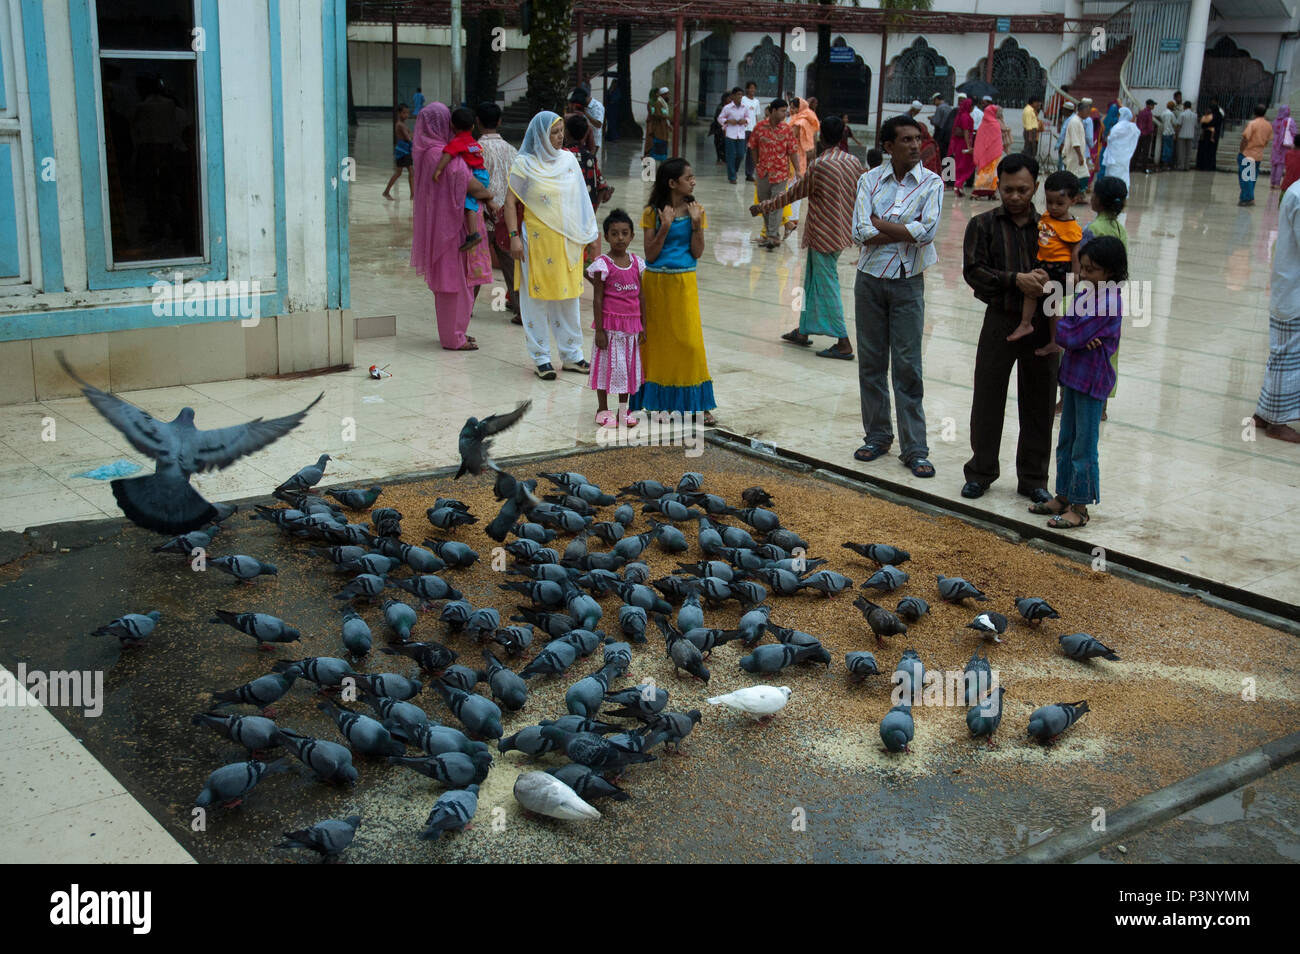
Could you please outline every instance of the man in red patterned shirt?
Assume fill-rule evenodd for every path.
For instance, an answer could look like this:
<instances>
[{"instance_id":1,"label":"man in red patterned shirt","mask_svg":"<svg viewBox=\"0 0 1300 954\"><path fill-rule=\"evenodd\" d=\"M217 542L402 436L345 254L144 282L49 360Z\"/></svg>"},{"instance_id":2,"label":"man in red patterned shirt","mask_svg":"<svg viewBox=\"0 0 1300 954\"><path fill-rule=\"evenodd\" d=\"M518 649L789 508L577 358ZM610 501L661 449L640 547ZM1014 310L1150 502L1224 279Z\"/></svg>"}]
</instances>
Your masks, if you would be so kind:
<instances>
[{"instance_id":1,"label":"man in red patterned shirt","mask_svg":"<svg viewBox=\"0 0 1300 954\"><path fill-rule=\"evenodd\" d=\"M790 165L801 153L797 134L793 128L785 124L788 103L781 99L775 99L767 111L766 119L757 123L751 135L750 145L756 157L755 170L757 196L759 203L783 191ZM770 251L779 245L780 205L763 215L766 238L759 242Z\"/></svg>"}]
</instances>

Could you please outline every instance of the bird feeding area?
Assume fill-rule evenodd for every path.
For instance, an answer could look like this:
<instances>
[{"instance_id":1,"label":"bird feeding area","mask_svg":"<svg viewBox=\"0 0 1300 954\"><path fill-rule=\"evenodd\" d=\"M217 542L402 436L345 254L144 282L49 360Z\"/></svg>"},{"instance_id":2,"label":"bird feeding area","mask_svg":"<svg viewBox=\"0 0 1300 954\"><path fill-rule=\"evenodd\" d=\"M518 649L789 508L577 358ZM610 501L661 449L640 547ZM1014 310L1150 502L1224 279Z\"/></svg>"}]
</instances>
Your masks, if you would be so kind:
<instances>
[{"instance_id":1,"label":"bird feeding area","mask_svg":"<svg viewBox=\"0 0 1300 954\"><path fill-rule=\"evenodd\" d=\"M51 710L184 846L201 862L311 860L276 848L287 832L360 815L359 829L342 857L350 861L966 861L1005 858L1044 830L1071 828L1293 728L1300 709L1300 663L1294 637L1182 596L1132 582L945 516L937 516L710 444L702 456L685 461L680 448L620 448L503 466L521 480L541 473L578 472L609 494L642 479L673 486L688 469L704 476L700 490L742 508L741 491L759 485L773 498L767 508L808 544L804 558L854 581L835 597L807 587L785 596L766 585L771 626L757 646L777 645L777 627L816 637L831 661L797 661L778 672L746 673L739 661L755 651L733 639L705 657L709 683L675 667L653 620L609 691L650 684L670 695L664 711L702 714L675 754L656 747L654 761L628 765L615 783L628 797L592 799L600 818L564 821L526 814L513 794L521 775L566 765L564 756L492 752L471 828L422 841L425 820L447 788L417 771L354 751L355 783L324 783L296 758L261 779L236 808L210 806L196 817L195 800L213 770L249 758L242 747L192 719L213 708L212 694L250 682L303 657L343 657L361 674L393 673L425 684L409 701L446 726L463 727L410 658L380 653L390 636L379 605L383 598L402 598L416 611L410 639L443 643L469 668L485 668L484 645L516 674L538 657L549 637L539 631L518 655L451 629L416 596L391 587L376 598L335 599L353 577L309 550L329 544L288 535L243 504L209 543L208 560L242 553L279 569L245 583L195 565L191 555L152 552L163 538L119 520L42 529L57 545L0 568L0 659L10 670L103 672L100 715L57 707ZM487 475L453 481L448 476L386 483L371 508L396 510L401 541L457 540L479 553L472 565L436 572L476 608L496 608L504 627L529 598L500 584L528 581L483 530L500 508ZM269 713L277 726L309 738L345 743L326 702L377 717L362 701L342 701L300 678ZM603 668L600 647L559 674L533 676L521 711L501 710L504 735L566 714L566 691ZM993 747L970 735L965 699L944 690L978 652L1005 693ZM929 677L910 710L914 731L906 752L886 752L879 728L896 704L889 676L912 649ZM218 611L270 613L298 631L301 639L262 650L236 627L213 621ZM765 722L706 700L760 685L790 688L785 708ZM888 593L860 587L882 569L843 543L884 544L906 551L905 579ZM923 599L930 609L901 633L877 639L855 597L892 611L907 597ZM641 556L653 582L702 559L695 521L683 520L686 552L668 553L652 542ZM1048 745L1028 736L1031 713L1057 703L1082 703L1088 710ZM116 617L157 610L161 619L133 649L89 633ZM439 496L459 499L478 522L434 528L425 515ZM1081 661L1064 654L1060 637L1086 632L1120 658ZM343 643L345 605L369 625L374 649L354 659ZM734 629L746 609L731 600L703 607L704 627ZM968 580L988 601L946 602L939 593L938 576ZM1016 597L1045 598L1060 617L1028 624L1016 610ZM618 594L605 594L597 629L620 641ZM880 674L858 678L845 666L848 653L872 652ZM635 512L628 537L666 519L632 496ZM13 792L40 766L11 762ZM969 627L978 616L1005 615L1005 629ZM636 719L608 717L608 704L599 717L633 730ZM596 506L594 520L611 521L615 505ZM574 535L563 531L549 545L562 553ZM253 706L229 705L223 712L256 715ZM676 621L683 602L674 596L668 620ZM390 581L416 575L404 568L389 571ZM762 535L732 515L724 523ZM590 552L610 549L592 535Z\"/></svg>"}]
</instances>

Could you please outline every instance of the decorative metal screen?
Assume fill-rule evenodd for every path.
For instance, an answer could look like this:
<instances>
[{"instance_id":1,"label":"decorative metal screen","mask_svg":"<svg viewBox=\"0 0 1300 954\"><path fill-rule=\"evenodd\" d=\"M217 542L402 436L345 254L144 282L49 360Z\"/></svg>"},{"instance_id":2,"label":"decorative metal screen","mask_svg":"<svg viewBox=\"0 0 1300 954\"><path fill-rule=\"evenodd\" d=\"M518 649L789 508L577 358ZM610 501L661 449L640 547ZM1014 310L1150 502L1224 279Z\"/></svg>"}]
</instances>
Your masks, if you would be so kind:
<instances>
[{"instance_id":1,"label":"decorative metal screen","mask_svg":"<svg viewBox=\"0 0 1300 954\"><path fill-rule=\"evenodd\" d=\"M848 57L850 49L844 37L839 36L832 43L832 50L841 50L839 54L832 53L832 61L829 66L829 81L824 89L815 90L810 88L807 93L818 96L819 113L823 116L832 115L840 116L847 115L852 122L868 122L870 118L870 103L872 87L870 69L859 54L853 53L851 62L834 62L835 59ZM810 84L813 78L811 69L808 77Z\"/></svg>"},{"instance_id":2,"label":"decorative metal screen","mask_svg":"<svg viewBox=\"0 0 1300 954\"><path fill-rule=\"evenodd\" d=\"M1263 64L1237 45L1230 37L1224 36L1205 54L1197 107L1199 114L1204 114L1212 98L1217 99L1229 123L1241 123L1253 118L1255 105L1259 103L1270 105L1274 89L1273 74L1265 70Z\"/></svg>"},{"instance_id":3,"label":"decorative metal screen","mask_svg":"<svg viewBox=\"0 0 1300 954\"><path fill-rule=\"evenodd\" d=\"M1020 47L1014 38L1008 37L994 53L992 83L998 90L997 105L1007 108L1023 108L1032 97L1044 98L1046 85L1046 71L1036 58ZM967 80L984 79L987 61L987 57L983 57L967 75Z\"/></svg>"},{"instance_id":4,"label":"decorative metal screen","mask_svg":"<svg viewBox=\"0 0 1300 954\"><path fill-rule=\"evenodd\" d=\"M789 56L784 54L770 36L764 36L760 43L746 54L739 67L740 84L743 88L750 81L756 83L759 97L770 99L778 96L785 91L793 89L795 82L795 66ZM784 79L779 71L782 64L784 68Z\"/></svg>"},{"instance_id":5,"label":"decorative metal screen","mask_svg":"<svg viewBox=\"0 0 1300 954\"><path fill-rule=\"evenodd\" d=\"M928 106L934 93L942 93L946 102L954 102L955 74L947 60L922 37L917 37L909 47L895 57L889 64L885 85L885 102L904 103L918 100Z\"/></svg>"}]
</instances>

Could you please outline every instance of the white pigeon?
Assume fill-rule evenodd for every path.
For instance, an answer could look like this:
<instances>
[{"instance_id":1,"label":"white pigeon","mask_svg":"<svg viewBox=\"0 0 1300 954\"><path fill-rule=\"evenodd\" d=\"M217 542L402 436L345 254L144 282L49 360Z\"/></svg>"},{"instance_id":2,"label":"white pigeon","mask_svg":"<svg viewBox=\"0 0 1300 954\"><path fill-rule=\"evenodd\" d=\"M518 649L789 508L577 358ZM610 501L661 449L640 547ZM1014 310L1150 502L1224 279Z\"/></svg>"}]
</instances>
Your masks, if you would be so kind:
<instances>
[{"instance_id":1,"label":"white pigeon","mask_svg":"<svg viewBox=\"0 0 1300 954\"><path fill-rule=\"evenodd\" d=\"M786 686L777 687L766 685L741 688L725 695L707 698L707 702L712 705L724 705L734 710L750 714L760 718L773 715L785 707L791 694L791 689Z\"/></svg>"},{"instance_id":2,"label":"white pigeon","mask_svg":"<svg viewBox=\"0 0 1300 954\"><path fill-rule=\"evenodd\" d=\"M532 771L520 775L514 785L514 795L519 804L532 812L563 820L588 820L601 818L601 813L585 801L571 788L558 778L543 771Z\"/></svg>"}]
</instances>

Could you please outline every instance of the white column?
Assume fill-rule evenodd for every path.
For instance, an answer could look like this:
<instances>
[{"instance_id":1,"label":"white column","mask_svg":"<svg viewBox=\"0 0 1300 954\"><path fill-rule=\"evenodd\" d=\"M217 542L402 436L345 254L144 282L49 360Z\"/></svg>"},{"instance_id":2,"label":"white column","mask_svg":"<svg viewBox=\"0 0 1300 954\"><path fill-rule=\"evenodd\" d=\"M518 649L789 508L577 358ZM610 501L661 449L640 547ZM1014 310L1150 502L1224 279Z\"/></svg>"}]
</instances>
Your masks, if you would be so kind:
<instances>
[{"instance_id":1,"label":"white column","mask_svg":"<svg viewBox=\"0 0 1300 954\"><path fill-rule=\"evenodd\" d=\"M461 31L462 9L461 0L451 0L450 13L450 44L451 72L450 100L454 108L460 106L464 94L463 83L463 71Z\"/></svg>"},{"instance_id":2,"label":"white column","mask_svg":"<svg viewBox=\"0 0 1300 954\"><path fill-rule=\"evenodd\" d=\"M1194 107L1197 101L1207 37L1211 0L1192 0L1190 11L1186 37L1180 87L1184 100L1192 102Z\"/></svg>"},{"instance_id":3,"label":"white column","mask_svg":"<svg viewBox=\"0 0 1300 954\"><path fill-rule=\"evenodd\" d=\"M1083 0L1065 0L1064 11L1064 17L1068 20L1081 18L1083 14ZM1061 50L1063 51L1073 46L1080 37L1079 33L1071 30L1067 27L1063 32Z\"/></svg>"}]
</instances>

